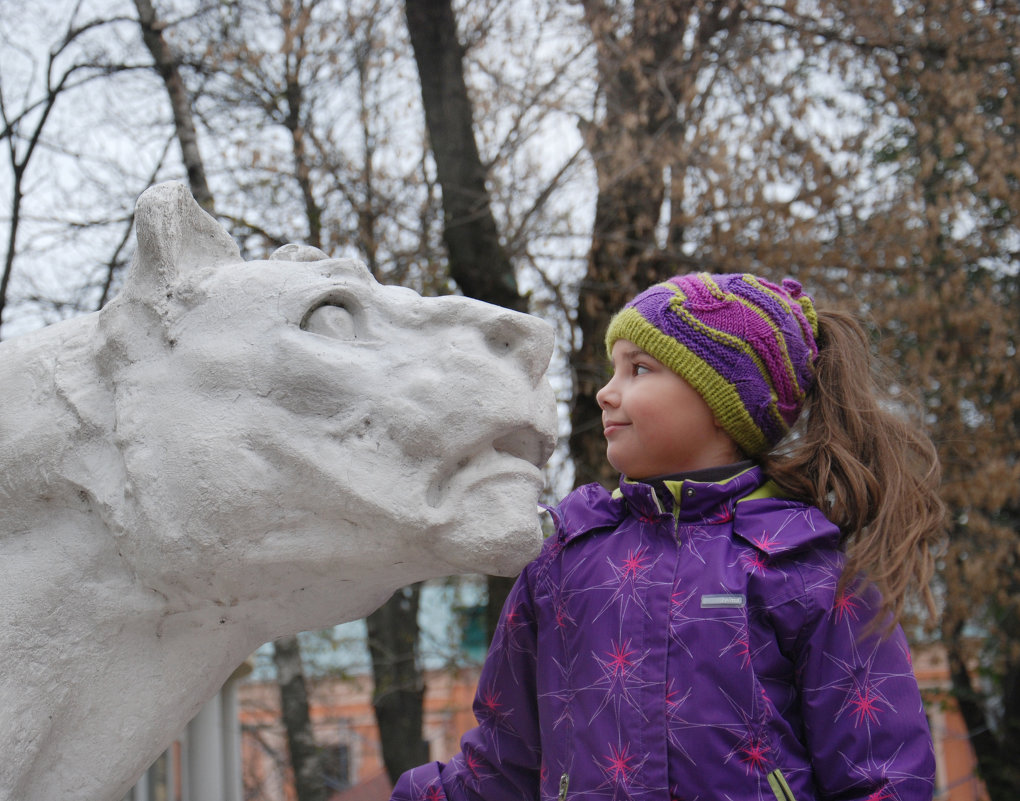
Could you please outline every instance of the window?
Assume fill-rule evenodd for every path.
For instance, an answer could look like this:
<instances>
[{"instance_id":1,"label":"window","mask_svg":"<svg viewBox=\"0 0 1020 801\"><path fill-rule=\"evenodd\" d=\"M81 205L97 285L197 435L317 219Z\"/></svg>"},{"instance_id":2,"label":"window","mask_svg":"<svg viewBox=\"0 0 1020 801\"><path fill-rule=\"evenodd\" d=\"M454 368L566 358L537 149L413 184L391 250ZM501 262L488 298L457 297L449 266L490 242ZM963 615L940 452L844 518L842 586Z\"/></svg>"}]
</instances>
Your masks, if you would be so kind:
<instances>
[{"instance_id":1,"label":"window","mask_svg":"<svg viewBox=\"0 0 1020 801\"><path fill-rule=\"evenodd\" d=\"M323 775L326 786L329 790L337 791L346 789L352 785L351 756L351 750L349 745L344 742L323 747Z\"/></svg>"}]
</instances>

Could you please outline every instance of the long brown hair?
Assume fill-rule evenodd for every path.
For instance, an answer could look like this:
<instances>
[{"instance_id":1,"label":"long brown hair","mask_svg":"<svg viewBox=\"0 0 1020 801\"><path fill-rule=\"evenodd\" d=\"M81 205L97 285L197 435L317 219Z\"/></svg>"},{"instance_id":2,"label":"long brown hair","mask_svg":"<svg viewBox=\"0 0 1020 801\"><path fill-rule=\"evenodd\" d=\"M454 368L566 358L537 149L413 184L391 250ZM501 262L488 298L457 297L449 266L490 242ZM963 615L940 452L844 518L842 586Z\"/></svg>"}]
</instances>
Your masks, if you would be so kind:
<instances>
[{"instance_id":1,"label":"long brown hair","mask_svg":"<svg viewBox=\"0 0 1020 801\"><path fill-rule=\"evenodd\" d=\"M908 597L920 595L932 620L936 611L929 583L934 569L934 550L943 533L945 510L938 493L941 473L935 448L920 426L901 414L887 392L880 388L872 365L868 334L856 317L840 311L818 309L818 355L815 383L810 391L794 436L764 460L765 471L787 494L817 506L842 530L849 557L836 592L843 594L862 577L880 590L888 626L901 619Z\"/></svg>"}]
</instances>

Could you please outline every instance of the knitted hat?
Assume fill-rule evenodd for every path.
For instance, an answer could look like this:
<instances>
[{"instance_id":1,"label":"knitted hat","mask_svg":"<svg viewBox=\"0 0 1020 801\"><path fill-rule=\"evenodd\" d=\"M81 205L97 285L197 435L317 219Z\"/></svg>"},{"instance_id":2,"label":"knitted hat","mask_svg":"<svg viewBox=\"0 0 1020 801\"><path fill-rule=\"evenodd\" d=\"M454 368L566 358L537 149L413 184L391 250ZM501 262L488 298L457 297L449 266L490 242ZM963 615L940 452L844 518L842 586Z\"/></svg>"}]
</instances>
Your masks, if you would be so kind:
<instances>
[{"instance_id":1,"label":"knitted hat","mask_svg":"<svg viewBox=\"0 0 1020 801\"><path fill-rule=\"evenodd\" d=\"M609 351L618 339L627 339L681 376L702 396L719 423L746 455L754 457L766 453L788 432L798 416L814 380L818 329L817 316L811 298L803 293L799 283L788 278L779 286L749 274L695 274L678 276L643 291L611 320L605 341Z\"/></svg>"}]
</instances>

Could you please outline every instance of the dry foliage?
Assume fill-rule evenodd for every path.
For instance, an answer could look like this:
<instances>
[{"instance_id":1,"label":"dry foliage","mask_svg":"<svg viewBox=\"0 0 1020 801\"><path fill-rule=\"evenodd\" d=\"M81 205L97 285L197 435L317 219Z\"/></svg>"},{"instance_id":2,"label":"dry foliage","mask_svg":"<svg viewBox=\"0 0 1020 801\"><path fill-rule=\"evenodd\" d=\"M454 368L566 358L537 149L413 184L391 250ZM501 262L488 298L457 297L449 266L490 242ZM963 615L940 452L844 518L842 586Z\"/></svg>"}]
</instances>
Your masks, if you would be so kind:
<instances>
[{"instance_id":1,"label":"dry foliage","mask_svg":"<svg viewBox=\"0 0 1020 801\"><path fill-rule=\"evenodd\" d=\"M572 451L578 459L578 481L615 479L597 465L603 451L592 396L599 382L601 335L610 313L652 279L694 268L797 276L817 295L867 317L902 412L931 432L944 469L943 497L950 511L936 590L941 609L939 634L950 655L954 682L992 799L1020 797L1020 778L1013 753L1020 738L1020 385L1017 367L1020 178L1018 174L1018 75L1020 8L1016 2L900 2L873 0L827 3L636 2L625 6L589 0L583 4L599 60L601 110L585 138L600 178L595 233L577 313L586 343L575 353L576 397Z\"/></svg>"}]
</instances>

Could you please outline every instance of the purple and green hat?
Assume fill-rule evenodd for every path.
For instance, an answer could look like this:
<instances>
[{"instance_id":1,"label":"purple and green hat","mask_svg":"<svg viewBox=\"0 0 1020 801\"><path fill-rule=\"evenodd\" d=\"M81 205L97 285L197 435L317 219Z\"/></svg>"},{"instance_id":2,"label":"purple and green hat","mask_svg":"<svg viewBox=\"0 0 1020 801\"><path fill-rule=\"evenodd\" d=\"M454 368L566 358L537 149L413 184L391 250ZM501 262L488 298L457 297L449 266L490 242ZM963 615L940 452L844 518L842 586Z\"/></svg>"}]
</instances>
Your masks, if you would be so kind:
<instances>
[{"instance_id":1,"label":"purple and green hat","mask_svg":"<svg viewBox=\"0 0 1020 801\"><path fill-rule=\"evenodd\" d=\"M818 329L817 315L811 298L802 292L800 283L787 278L780 286L748 274L700 274L681 275L643 291L611 320L606 337L607 350L620 338L630 341L681 376L703 397L719 423L748 457L764 455L783 438L799 415L814 380Z\"/></svg>"}]
</instances>

